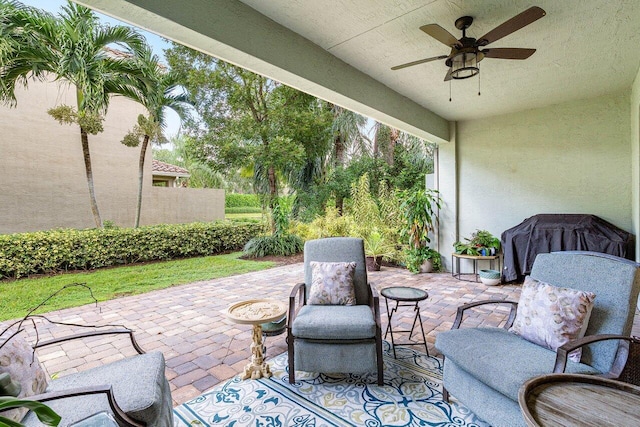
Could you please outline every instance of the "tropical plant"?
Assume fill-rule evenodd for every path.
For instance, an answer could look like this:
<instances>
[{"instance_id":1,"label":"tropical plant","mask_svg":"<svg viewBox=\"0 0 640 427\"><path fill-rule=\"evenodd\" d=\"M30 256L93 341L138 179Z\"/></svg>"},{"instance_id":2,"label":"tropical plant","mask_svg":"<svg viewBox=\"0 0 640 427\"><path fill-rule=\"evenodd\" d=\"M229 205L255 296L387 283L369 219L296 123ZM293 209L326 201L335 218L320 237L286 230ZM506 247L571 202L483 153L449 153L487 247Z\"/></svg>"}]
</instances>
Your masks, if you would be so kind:
<instances>
[{"instance_id":1,"label":"tropical plant","mask_svg":"<svg viewBox=\"0 0 640 427\"><path fill-rule=\"evenodd\" d=\"M458 241L454 243L454 248L456 253L477 256L483 254L483 250L487 256L493 248L495 252L499 252L501 244L499 239L486 230L477 230L472 233L470 238L464 238L464 241Z\"/></svg>"},{"instance_id":2,"label":"tropical plant","mask_svg":"<svg viewBox=\"0 0 640 427\"><path fill-rule=\"evenodd\" d=\"M28 77L43 80L50 76L75 87L76 106L61 105L48 110L49 114L62 124L74 124L79 127L81 144L92 213L97 227L103 226L95 194L91 159L89 147L89 135L95 135L103 131L103 123L108 107L111 94L121 92L127 76L135 74L136 70L131 61L110 53L109 46L114 44L127 53L139 50L144 45L144 38L131 28L122 26L111 27L100 24L95 14L88 8L69 2L62 9L62 13L57 17L35 8L24 6L17 2L2 2L1 6L3 47L0 51L0 100L15 106L15 86L19 83L27 85Z\"/></svg>"},{"instance_id":3,"label":"tropical plant","mask_svg":"<svg viewBox=\"0 0 640 427\"><path fill-rule=\"evenodd\" d=\"M365 253L368 256L377 259L381 257L388 257L392 256L394 252L393 247L378 230L372 230L367 237L363 238Z\"/></svg>"},{"instance_id":4,"label":"tropical plant","mask_svg":"<svg viewBox=\"0 0 640 427\"><path fill-rule=\"evenodd\" d=\"M405 192L401 208L404 214L405 224L402 234L408 243L407 260L407 265L410 270L415 272L419 271L419 267L415 267L416 262L420 266L424 260L436 258L436 254L439 263L440 257L438 252L427 247L430 242L429 233L435 231L434 224L437 220L438 211L441 207L442 202L438 192L431 189L421 190Z\"/></svg>"},{"instance_id":5,"label":"tropical plant","mask_svg":"<svg viewBox=\"0 0 640 427\"><path fill-rule=\"evenodd\" d=\"M437 272L442 269L441 259L441 255L435 250L425 246L415 248L411 248L406 251L406 256L405 260L407 268L414 273L419 273L425 260L431 260L433 267L433 271Z\"/></svg>"},{"instance_id":6,"label":"tropical plant","mask_svg":"<svg viewBox=\"0 0 640 427\"><path fill-rule=\"evenodd\" d=\"M138 146L142 138L139 160L137 205L136 205L135 228L139 227L142 202L144 167L148 144L153 141L164 142L165 140L163 133L166 123L165 112L167 108L175 111L182 120L185 116L186 109L189 104L189 97L182 91L177 74L169 71L159 64L159 57L154 54L149 45L145 45L135 53L135 65L139 70L138 78L132 78L130 84L122 86L121 94L143 105L148 113L147 117L139 115L133 130L126 135L122 142L128 146Z\"/></svg>"}]
</instances>

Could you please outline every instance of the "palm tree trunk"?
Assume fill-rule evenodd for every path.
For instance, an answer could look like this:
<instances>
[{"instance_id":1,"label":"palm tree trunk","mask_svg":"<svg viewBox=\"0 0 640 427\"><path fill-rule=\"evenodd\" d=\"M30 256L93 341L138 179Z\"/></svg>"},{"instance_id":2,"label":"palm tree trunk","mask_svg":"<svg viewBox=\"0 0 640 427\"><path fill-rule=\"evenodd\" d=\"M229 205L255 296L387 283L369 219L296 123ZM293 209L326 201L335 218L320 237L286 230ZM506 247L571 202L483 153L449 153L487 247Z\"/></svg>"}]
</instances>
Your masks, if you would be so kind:
<instances>
[{"instance_id":1,"label":"palm tree trunk","mask_svg":"<svg viewBox=\"0 0 640 427\"><path fill-rule=\"evenodd\" d=\"M150 138L149 135L144 135L140 153L139 161L138 182L138 189L136 211L136 215L134 228L138 228L140 223L142 199L143 188L144 168L146 152L148 147L148 143Z\"/></svg>"},{"instance_id":2,"label":"palm tree trunk","mask_svg":"<svg viewBox=\"0 0 640 427\"><path fill-rule=\"evenodd\" d=\"M270 195L269 203L269 207L272 213L271 218L271 227L272 235L276 230L275 225L275 221L273 215L274 201L276 200L277 196L276 176L274 167L269 165L268 172L268 179Z\"/></svg>"},{"instance_id":3,"label":"palm tree trunk","mask_svg":"<svg viewBox=\"0 0 640 427\"><path fill-rule=\"evenodd\" d=\"M334 147L335 155L334 166L337 168L344 168L345 144L343 140L342 135L337 135L334 140ZM335 207L337 211L339 216L342 216L344 201L342 195L336 194Z\"/></svg>"},{"instance_id":4,"label":"palm tree trunk","mask_svg":"<svg viewBox=\"0 0 640 427\"><path fill-rule=\"evenodd\" d=\"M91 159L90 154L88 140L88 135L85 129L80 128L81 134L81 141L86 175L90 198L91 208L95 222L97 228L102 228L103 226L96 199L93 179Z\"/></svg>"},{"instance_id":5,"label":"palm tree trunk","mask_svg":"<svg viewBox=\"0 0 640 427\"><path fill-rule=\"evenodd\" d=\"M393 167L394 163L395 147L399 139L400 133L399 135L399 130L395 128L390 128L390 137L387 155L386 156L386 160L389 166Z\"/></svg>"}]
</instances>

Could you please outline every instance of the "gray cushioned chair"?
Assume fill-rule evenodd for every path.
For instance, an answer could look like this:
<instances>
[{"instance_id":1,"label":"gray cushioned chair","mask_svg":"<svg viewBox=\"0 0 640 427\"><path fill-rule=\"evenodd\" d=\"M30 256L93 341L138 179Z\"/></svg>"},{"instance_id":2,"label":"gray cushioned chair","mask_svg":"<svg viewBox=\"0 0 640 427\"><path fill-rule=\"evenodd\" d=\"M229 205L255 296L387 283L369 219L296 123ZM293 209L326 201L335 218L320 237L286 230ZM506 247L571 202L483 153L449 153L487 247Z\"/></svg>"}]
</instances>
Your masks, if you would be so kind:
<instances>
[{"instance_id":1,"label":"gray cushioned chair","mask_svg":"<svg viewBox=\"0 0 640 427\"><path fill-rule=\"evenodd\" d=\"M354 373L377 372L377 383L383 385L382 340L378 293L374 286L367 281L367 276L363 240L357 238L337 237L307 241L304 248L304 264L305 278L304 283L297 284L291 292L287 328L287 334L289 365L289 382L295 383L295 370L311 372L330 373ZM310 261L327 262L356 262L354 281L356 297L356 305L350 306L326 305L306 305L312 278Z\"/></svg>"},{"instance_id":2,"label":"gray cushioned chair","mask_svg":"<svg viewBox=\"0 0 640 427\"><path fill-rule=\"evenodd\" d=\"M506 426L512 427L525 425L518 403L518 392L524 382L535 376L557 372L592 374L615 378L619 376L626 362L632 325L640 286L640 276L637 264L628 260L598 253L580 252L558 252L549 254L538 254L531 272L532 278L558 286L594 292L596 296L585 337L561 346L557 352L541 347L507 331L515 318L517 303L505 301L483 301L467 304L459 308L452 330L437 334L435 346L445 357L443 379L443 397L447 401L449 392L478 416L495 427ZM505 328L459 328L466 310L486 304L506 303L511 305L511 312ZM567 360L567 353L581 346L583 353L580 364Z\"/></svg>"},{"instance_id":3,"label":"gray cushioned chair","mask_svg":"<svg viewBox=\"0 0 640 427\"><path fill-rule=\"evenodd\" d=\"M142 426L165 427L173 426L172 399L168 381L165 376L165 361L162 353L158 352L145 353L136 342L131 329L111 329L78 334L39 343L33 347L38 348L66 341L100 335L115 334L128 334L132 345L139 354L111 363L51 380L44 394L31 396L30 399L44 402L62 417L60 425L65 426L99 412L104 411L113 414L120 426ZM26 426L42 426L33 412L29 412L21 422Z\"/></svg>"}]
</instances>

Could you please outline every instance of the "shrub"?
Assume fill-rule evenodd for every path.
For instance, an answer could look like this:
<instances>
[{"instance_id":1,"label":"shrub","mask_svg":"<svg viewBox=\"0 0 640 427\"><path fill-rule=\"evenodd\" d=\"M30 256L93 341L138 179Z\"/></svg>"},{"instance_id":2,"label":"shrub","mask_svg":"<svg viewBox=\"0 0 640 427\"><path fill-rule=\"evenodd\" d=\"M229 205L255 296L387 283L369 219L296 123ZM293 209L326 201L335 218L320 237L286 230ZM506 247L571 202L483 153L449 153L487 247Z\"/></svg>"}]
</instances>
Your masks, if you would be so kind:
<instances>
[{"instance_id":1,"label":"shrub","mask_svg":"<svg viewBox=\"0 0 640 427\"><path fill-rule=\"evenodd\" d=\"M258 195L254 194L246 194L230 193L225 194L225 208L249 207L260 208L262 206L260 201Z\"/></svg>"},{"instance_id":2,"label":"shrub","mask_svg":"<svg viewBox=\"0 0 640 427\"><path fill-rule=\"evenodd\" d=\"M302 252L304 247L304 242L299 236L291 234L286 234L284 235L272 235L255 237L248 242L247 243L244 248L244 254L249 257L257 258L270 255L283 256L287 256Z\"/></svg>"},{"instance_id":3,"label":"shrub","mask_svg":"<svg viewBox=\"0 0 640 427\"><path fill-rule=\"evenodd\" d=\"M88 269L139 262L208 255L239 249L251 238L263 232L264 226L260 223L218 221L220 222L162 225L134 228L91 229L86 230L62 229L41 232L0 235L0 278L17 278L31 274L52 273L69 270Z\"/></svg>"},{"instance_id":4,"label":"shrub","mask_svg":"<svg viewBox=\"0 0 640 427\"><path fill-rule=\"evenodd\" d=\"M237 214L258 213L262 213L262 208L258 207L253 207L245 206L243 207L229 207L225 208L225 213L228 214Z\"/></svg>"}]
</instances>

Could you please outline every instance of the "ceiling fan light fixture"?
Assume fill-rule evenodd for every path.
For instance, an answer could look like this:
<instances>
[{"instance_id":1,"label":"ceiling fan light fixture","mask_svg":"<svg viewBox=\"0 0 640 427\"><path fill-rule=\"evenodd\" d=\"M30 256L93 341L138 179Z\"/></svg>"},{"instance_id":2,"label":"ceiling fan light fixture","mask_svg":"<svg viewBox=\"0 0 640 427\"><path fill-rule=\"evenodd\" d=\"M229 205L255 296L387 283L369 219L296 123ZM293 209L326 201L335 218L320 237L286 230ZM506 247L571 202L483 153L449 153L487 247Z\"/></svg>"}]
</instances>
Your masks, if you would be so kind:
<instances>
[{"instance_id":1,"label":"ceiling fan light fixture","mask_svg":"<svg viewBox=\"0 0 640 427\"><path fill-rule=\"evenodd\" d=\"M476 52L460 52L451 59L451 78L460 80L470 78L478 74L479 74L478 59Z\"/></svg>"}]
</instances>

